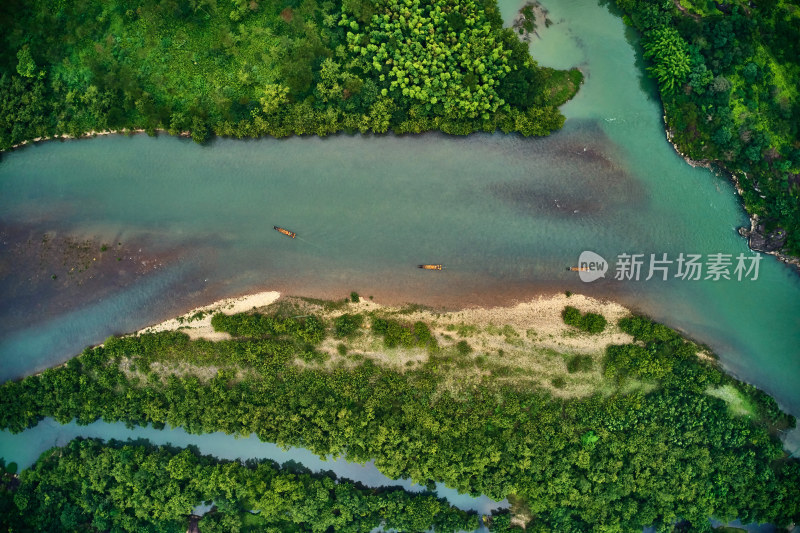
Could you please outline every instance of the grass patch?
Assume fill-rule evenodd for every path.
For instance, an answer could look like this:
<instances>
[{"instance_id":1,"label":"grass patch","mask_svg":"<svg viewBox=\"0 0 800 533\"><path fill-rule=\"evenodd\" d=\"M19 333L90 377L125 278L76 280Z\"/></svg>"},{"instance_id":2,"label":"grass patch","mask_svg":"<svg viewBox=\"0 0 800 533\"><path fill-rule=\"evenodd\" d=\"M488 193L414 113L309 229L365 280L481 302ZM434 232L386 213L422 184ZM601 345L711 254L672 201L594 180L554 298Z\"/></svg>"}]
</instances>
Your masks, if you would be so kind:
<instances>
[{"instance_id":1,"label":"grass patch","mask_svg":"<svg viewBox=\"0 0 800 533\"><path fill-rule=\"evenodd\" d=\"M724 400L727 404L730 412L735 415L742 416L748 416L753 417L756 413L756 408L737 388L730 384L727 384L716 388L710 388L705 392L709 395Z\"/></svg>"},{"instance_id":2,"label":"grass patch","mask_svg":"<svg viewBox=\"0 0 800 533\"><path fill-rule=\"evenodd\" d=\"M544 93L547 97L547 104L555 106L559 106L565 103L575 96L584 78L583 74L578 68L573 68L568 71L557 70L546 67L543 71L544 87L545 85Z\"/></svg>"},{"instance_id":3,"label":"grass patch","mask_svg":"<svg viewBox=\"0 0 800 533\"><path fill-rule=\"evenodd\" d=\"M460 340L456 345L456 349L459 354L464 356L470 354L473 350L469 343L464 340Z\"/></svg>"},{"instance_id":4,"label":"grass patch","mask_svg":"<svg viewBox=\"0 0 800 533\"><path fill-rule=\"evenodd\" d=\"M454 331L460 337L471 337L475 335L479 332L479 328L477 326L462 323L457 325L453 324L448 324L445 328L449 331Z\"/></svg>"},{"instance_id":5,"label":"grass patch","mask_svg":"<svg viewBox=\"0 0 800 533\"><path fill-rule=\"evenodd\" d=\"M346 313L334 319L334 335L338 338L351 337L362 325L364 320L364 316L360 314L348 314Z\"/></svg>"},{"instance_id":6,"label":"grass patch","mask_svg":"<svg viewBox=\"0 0 800 533\"><path fill-rule=\"evenodd\" d=\"M593 366L593 360L591 356L584 354L578 354L578 355L571 356L567 362L567 369L569 373L584 372L588 372L592 370Z\"/></svg>"}]
</instances>

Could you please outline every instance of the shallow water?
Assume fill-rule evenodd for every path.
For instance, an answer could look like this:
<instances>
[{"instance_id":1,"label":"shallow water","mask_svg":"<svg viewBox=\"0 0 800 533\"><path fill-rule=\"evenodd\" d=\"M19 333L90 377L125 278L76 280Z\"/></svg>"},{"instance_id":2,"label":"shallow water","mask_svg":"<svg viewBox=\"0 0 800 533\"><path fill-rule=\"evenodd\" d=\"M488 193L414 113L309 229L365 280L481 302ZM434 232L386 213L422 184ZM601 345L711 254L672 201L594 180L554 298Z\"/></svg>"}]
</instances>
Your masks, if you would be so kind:
<instances>
[{"instance_id":1,"label":"shallow water","mask_svg":"<svg viewBox=\"0 0 800 533\"><path fill-rule=\"evenodd\" d=\"M125 440L146 439L156 445L170 445L179 447L196 446L200 453L228 460L267 459L282 464L292 460L315 472L333 471L338 477L360 482L370 487L397 486L413 492L422 492L426 487L412 483L409 479L393 480L380 473L373 463L360 464L330 457L322 458L303 448L289 448L284 450L274 444L262 442L254 435L244 438L218 433L198 435L190 434L180 428L154 429L150 427L129 429L122 423L107 423L99 421L86 426L79 426L74 423L62 425L51 419L45 419L35 427L21 434L13 435L7 432L0 433L0 457L13 457L21 470L33 464L42 453L55 446L62 446L77 437ZM507 501L496 502L484 496L474 497L462 494L439 483L435 491L438 497L445 497L453 505L465 510L474 510L481 514L489 514L492 510L509 507Z\"/></svg>"}]
</instances>

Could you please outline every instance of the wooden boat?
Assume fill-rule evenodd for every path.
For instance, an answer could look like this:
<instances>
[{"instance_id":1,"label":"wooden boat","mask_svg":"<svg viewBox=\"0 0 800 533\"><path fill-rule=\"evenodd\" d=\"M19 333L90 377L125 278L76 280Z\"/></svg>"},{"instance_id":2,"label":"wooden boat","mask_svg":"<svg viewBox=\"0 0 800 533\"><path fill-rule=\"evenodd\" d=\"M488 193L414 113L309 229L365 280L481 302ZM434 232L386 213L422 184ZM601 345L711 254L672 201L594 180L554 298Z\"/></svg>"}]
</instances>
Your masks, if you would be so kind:
<instances>
[{"instance_id":1,"label":"wooden boat","mask_svg":"<svg viewBox=\"0 0 800 533\"><path fill-rule=\"evenodd\" d=\"M423 265L418 265L418 268L428 270L443 270L444 267L440 264L421 264Z\"/></svg>"},{"instance_id":2,"label":"wooden boat","mask_svg":"<svg viewBox=\"0 0 800 533\"><path fill-rule=\"evenodd\" d=\"M587 267L570 267L566 270L571 271L578 272L585 271L589 271L589 268Z\"/></svg>"},{"instance_id":3,"label":"wooden boat","mask_svg":"<svg viewBox=\"0 0 800 533\"><path fill-rule=\"evenodd\" d=\"M296 233L290 231L281 227L275 226L274 225L274 229L279 232L283 234L292 238L296 238Z\"/></svg>"}]
</instances>

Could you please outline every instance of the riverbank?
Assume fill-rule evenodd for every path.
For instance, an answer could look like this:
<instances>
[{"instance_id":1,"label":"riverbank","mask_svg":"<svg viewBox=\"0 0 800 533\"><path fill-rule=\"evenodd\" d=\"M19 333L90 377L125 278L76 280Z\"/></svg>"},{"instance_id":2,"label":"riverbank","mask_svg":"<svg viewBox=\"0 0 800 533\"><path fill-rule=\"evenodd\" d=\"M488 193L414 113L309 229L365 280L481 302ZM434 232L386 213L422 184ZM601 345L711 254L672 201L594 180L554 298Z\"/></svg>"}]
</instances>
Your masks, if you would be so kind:
<instances>
[{"instance_id":1,"label":"riverbank","mask_svg":"<svg viewBox=\"0 0 800 533\"><path fill-rule=\"evenodd\" d=\"M215 331L211 324L211 319L214 313L221 312L227 314L235 314L265 307L275 302L280 297L280 293L276 291L265 291L247 295L219 300L211 304L195 308L179 316L139 330L136 334L151 333L156 333L164 331L180 330L193 339L201 338L214 341L230 338L229 334Z\"/></svg>"},{"instance_id":2,"label":"riverbank","mask_svg":"<svg viewBox=\"0 0 800 533\"><path fill-rule=\"evenodd\" d=\"M299 317L315 316L330 325L348 317L362 326L353 334L328 336L315 346L316 357L311 361L295 359L293 364L300 368L319 368L352 371L368 360L379 367L403 374L424 368L440 357L456 357L463 362L444 374L443 388L458 396L473 387L483 388L485 379L523 389L534 388L547 390L552 396L563 398L586 397L596 393L611 394L616 386L603 376L603 362L609 346L629 344L634 341L633 337L619 328L618 321L633 314L629 309L617 303L581 295L561 294L542 296L503 307L467 307L446 311L418 305L383 305L367 298L327 300L281 295L273 290L227 299L194 309L180 316L140 330L137 334L179 331L188 335L191 340L202 339L214 342L233 339L228 332L215 330L211 323L213 314L219 312L229 315L252 311L268 316ZM412 324L426 324L436 350L410 346L387 346L381 333L374 330L376 318L392 321L410 328ZM210 360L203 364L190 364L179 358L172 357L153 363L152 369L163 378L171 375L195 375L205 383L230 364L225 360ZM568 305L584 313L596 313L606 319L607 325L601 333L589 334L564 323L562 313ZM147 378L138 369L133 357L123 357L121 367L129 378ZM649 390L649 384L631 379L626 390ZM714 358L701 348L697 357L709 361ZM236 368L230 368L242 379L246 376ZM581 370L576 372L577 360L581 361Z\"/></svg>"},{"instance_id":3,"label":"riverbank","mask_svg":"<svg viewBox=\"0 0 800 533\"><path fill-rule=\"evenodd\" d=\"M445 331L451 326L470 325L485 328L509 326L522 331L530 331L554 349L562 348L587 352L599 349L610 343L630 342L630 336L611 329L599 335L573 335L574 328L564 323L561 313L566 305L575 307L584 312L602 314L611 325L621 318L632 314L631 310L615 302L576 294L539 295L539 297L513 305L488 307L468 306L461 309L438 312L434 309L416 306L386 305L359 296L359 302L349 302L346 307L342 307L320 313L326 318L334 318L346 312L351 313L378 313L388 315L401 315L410 321L432 321ZM229 315L256 310L265 311L270 306L279 302L315 302L311 299L283 296L278 291L264 291L242 296L223 299L208 305L197 307L179 316L139 330L135 334L154 333L165 331L180 330L193 339L201 338L212 341L230 338L227 334L214 331L210 321L214 313L221 312ZM324 305L316 305L315 311L324 310Z\"/></svg>"},{"instance_id":4,"label":"riverbank","mask_svg":"<svg viewBox=\"0 0 800 533\"><path fill-rule=\"evenodd\" d=\"M84 134L78 136L74 136L67 134L58 135L50 137L38 137L30 140L26 140L11 146L8 150L15 150L27 145L42 142L60 140L58 141L85 139L114 134L124 135L128 135L146 133L150 134L146 129L135 129L121 128L123 129L112 130L90 131ZM153 134L164 133L172 135L167 129L158 128L152 131ZM187 131L181 131L176 136L186 138L191 136L191 132Z\"/></svg>"},{"instance_id":5,"label":"riverbank","mask_svg":"<svg viewBox=\"0 0 800 533\"><path fill-rule=\"evenodd\" d=\"M695 160L682 152L680 148L674 140L674 133L669 127L665 126L666 138L678 155L694 168L700 167L705 168L718 175L723 174L727 176L734 185L740 200L740 207L750 221L750 228L742 227L738 228L738 233L748 241L749 248L754 251L771 255L791 267L800 276L800 258L795 256L785 254L781 252L782 246L786 235L784 230L777 229L767 233L764 224L760 222L757 214L751 214L745 209L743 199L743 190L736 174L728 169L718 161L700 160ZM666 125L667 119L665 114L663 118Z\"/></svg>"},{"instance_id":6,"label":"riverbank","mask_svg":"<svg viewBox=\"0 0 800 533\"><path fill-rule=\"evenodd\" d=\"M769 493L733 494L697 512L692 524L703 522L723 504L735 506L762 520L783 523L797 514L791 505L777 510L772 503L791 493L794 462L776 458L773 436L794 424L763 394L723 375L716 364L696 358L698 346L666 327L639 316L608 325L604 334L626 333L631 341L601 350L601 362L572 350L537 350L537 344L587 335L576 330L550 331L564 303L612 314L626 312L609 304L566 294L505 309L473 309L444 314L417 306L387 308L353 295L347 300L329 301L268 295L259 316L217 317L213 327L231 334L237 342L191 342L181 334L114 338L64 367L0 388L6 406L1 423L13 432L29 429L44 417L88 423L98 419L142 425L185 427L191 433L253 434L284 447L302 445L318 456L343 455L356 462L371 461L390 478L408 477L428 487L435 479L470 494L482 493L498 501L512 494L520 498L515 514L526 522L525 502L542 502L542 494L559 493L542 503L535 520L560 530L561 501L580 490L574 482L598 458L615 478L610 487L600 486L593 493L622 493L636 479L645 487L671 486L673 498L665 498L662 491L630 496L664 508L662 516L688 515L677 496L699 485L706 493L719 484L761 488L756 481L771 472L777 478ZM578 501L578 511L590 528L610 522L593 511L594 503ZM689 464L688 481L675 484L670 464ZM246 296L237 302L217 302L217 309L230 311L256 303ZM640 529L651 524L650 518L636 516L626 529ZM723 470L709 467L710 462L693 460L700 454L728 467ZM642 473L628 464L668 465ZM567 488L552 480L567 469ZM339 360L327 353L333 341Z\"/></svg>"}]
</instances>

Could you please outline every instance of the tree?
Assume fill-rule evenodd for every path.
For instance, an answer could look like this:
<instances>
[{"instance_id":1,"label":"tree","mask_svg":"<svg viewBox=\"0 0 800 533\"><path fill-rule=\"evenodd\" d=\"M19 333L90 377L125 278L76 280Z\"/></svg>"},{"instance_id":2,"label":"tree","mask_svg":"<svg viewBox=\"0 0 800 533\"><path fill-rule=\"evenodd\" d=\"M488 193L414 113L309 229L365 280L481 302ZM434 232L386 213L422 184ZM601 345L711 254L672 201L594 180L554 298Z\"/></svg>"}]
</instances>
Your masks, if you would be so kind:
<instances>
[{"instance_id":1,"label":"tree","mask_svg":"<svg viewBox=\"0 0 800 533\"><path fill-rule=\"evenodd\" d=\"M671 94L681 87L691 70L691 64L688 46L686 42L675 28L669 26L656 29L648 32L643 40L644 56L651 59L654 64L647 69L659 82L661 88L666 94Z\"/></svg>"},{"instance_id":2,"label":"tree","mask_svg":"<svg viewBox=\"0 0 800 533\"><path fill-rule=\"evenodd\" d=\"M18 63L16 69L20 75L28 78L32 78L36 76L37 67L32 57L29 47L26 45L17 52Z\"/></svg>"}]
</instances>

